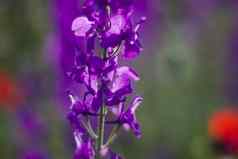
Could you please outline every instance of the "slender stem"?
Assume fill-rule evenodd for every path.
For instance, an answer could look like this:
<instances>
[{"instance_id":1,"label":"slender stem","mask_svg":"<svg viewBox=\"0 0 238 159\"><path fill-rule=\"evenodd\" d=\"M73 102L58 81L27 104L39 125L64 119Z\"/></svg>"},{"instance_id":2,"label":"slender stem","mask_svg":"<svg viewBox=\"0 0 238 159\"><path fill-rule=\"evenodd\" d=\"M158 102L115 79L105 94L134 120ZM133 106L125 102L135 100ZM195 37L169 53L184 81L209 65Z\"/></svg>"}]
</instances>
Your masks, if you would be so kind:
<instances>
[{"instance_id":1,"label":"slender stem","mask_svg":"<svg viewBox=\"0 0 238 159\"><path fill-rule=\"evenodd\" d=\"M106 107L102 106L100 112L100 121L99 125L100 123L99 128L99 144L98 142L99 146L103 146L102 145L104 141L104 133L105 119L105 108Z\"/></svg>"},{"instance_id":2,"label":"slender stem","mask_svg":"<svg viewBox=\"0 0 238 159\"><path fill-rule=\"evenodd\" d=\"M99 156L101 155L99 154L102 146L103 146L104 142L104 135L105 119L105 114L106 110L105 106L102 106L100 110L99 123L98 133L97 148L97 154L98 158L100 158Z\"/></svg>"},{"instance_id":3,"label":"slender stem","mask_svg":"<svg viewBox=\"0 0 238 159\"><path fill-rule=\"evenodd\" d=\"M117 125L114 127L113 128L109 137L108 140L105 145L106 147L113 143L113 141L117 138L119 130L120 130L121 126L120 124L118 125Z\"/></svg>"},{"instance_id":4,"label":"slender stem","mask_svg":"<svg viewBox=\"0 0 238 159\"><path fill-rule=\"evenodd\" d=\"M86 124L83 120L82 123L90 136L94 139L97 139L98 138L96 133L94 131L92 127L89 119L87 115L86 120Z\"/></svg>"},{"instance_id":5,"label":"slender stem","mask_svg":"<svg viewBox=\"0 0 238 159\"><path fill-rule=\"evenodd\" d=\"M100 109L99 119L98 128L98 137L96 145L96 158L99 159L100 159L100 151L104 143L104 130L105 124L106 112L106 108L104 104L105 103L103 103ZM107 55L107 50L105 49L102 54L103 55L101 55L103 59L106 59ZM104 98L102 94L102 100L103 102L103 98Z\"/></svg>"}]
</instances>

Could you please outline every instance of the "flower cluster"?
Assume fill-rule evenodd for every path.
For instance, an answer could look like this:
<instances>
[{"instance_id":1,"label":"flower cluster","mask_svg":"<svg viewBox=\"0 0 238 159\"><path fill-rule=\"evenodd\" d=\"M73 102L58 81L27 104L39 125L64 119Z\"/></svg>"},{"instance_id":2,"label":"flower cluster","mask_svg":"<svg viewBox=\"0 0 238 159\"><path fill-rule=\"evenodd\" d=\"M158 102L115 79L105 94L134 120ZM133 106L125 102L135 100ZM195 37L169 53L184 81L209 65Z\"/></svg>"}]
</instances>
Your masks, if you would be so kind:
<instances>
[{"instance_id":1,"label":"flower cluster","mask_svg":"<svg viewBox=\"0 0 238 159\"><path fill-rule=\"evenodd\" d=\"M77 147L74 156L75 159L86 159L103 158L120 159L120 156L112 152L109 145L114 141L121 127L130 130L139 138L141 134L140 126L136 118L135 112L142 101L142 97L138 96L133 97L128 103L128 98L133 92L133 82L140 79L137 73L131 68L127 66L121 66L119 60L131 60L138 56L142 50L138 32L141 25L145 20L143 16L135 25L132 20L133 6L133 0L86 0L83 5L81 15L74 20L72 24L72 30L76 38L83 39L85 48L76 47L75 59L75 63L71 72L67 73L71 79L83 86L80 95L69 92L69 96L71 100L70 112L68 114L68 119L72 126ZM112 126L111 133L104 141L105 133L105 128L110 129Z\"/></svg>"}]
</instances>

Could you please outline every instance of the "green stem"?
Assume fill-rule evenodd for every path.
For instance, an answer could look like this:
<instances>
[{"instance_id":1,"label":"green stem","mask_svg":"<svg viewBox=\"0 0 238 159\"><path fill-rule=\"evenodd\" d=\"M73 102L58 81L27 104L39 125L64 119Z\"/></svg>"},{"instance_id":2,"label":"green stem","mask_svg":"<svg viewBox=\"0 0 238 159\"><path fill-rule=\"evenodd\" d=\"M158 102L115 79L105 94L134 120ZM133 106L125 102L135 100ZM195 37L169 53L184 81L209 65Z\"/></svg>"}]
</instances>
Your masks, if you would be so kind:
<instances>
[{"instance_id":1,"label":"green stem","mask_svg":"<svg viewBox=\"0 0 238 159\"><path fill-rule=\"evenodd\" d=\"M117 138L119 130L120 130L121 126L122 125L118 125L116 126L115 126L111 132L110 136L109 136L108 140L105 145L106 147L113 143L113 141Z\"/></svg>"},{"instance_id":2,"label":"green stem","mask_svg":"<svg viewBox=\"0 0 238 159\"><path fill-rule=\"evenodd\" d=\"M106 110L105 106L102 106L100 110L99 123L98 133L97 148L97 153L98 159L100 159L100 153L99 155L102 145L103 147L104 141L104 134L105 120L105 116Z\"/></svg>"},{"instance_id":3,"label":"green stem","mask_svg":"<svg viewBox=\"0 0 238 159\"><path fill-rule=\"evenodd\" d=\"M105 103L103 103L100 109L99 119L98 128L98 136L96 144L96 159L100 159L100 151L104 143L104 132L105 122L106 112L106 108L104 104ZM107 55L107 51L105 48L101 55L103 59L106 59ZM102 102L103 100L103 95L102 97Z\"/></svg>"}]
</instances>

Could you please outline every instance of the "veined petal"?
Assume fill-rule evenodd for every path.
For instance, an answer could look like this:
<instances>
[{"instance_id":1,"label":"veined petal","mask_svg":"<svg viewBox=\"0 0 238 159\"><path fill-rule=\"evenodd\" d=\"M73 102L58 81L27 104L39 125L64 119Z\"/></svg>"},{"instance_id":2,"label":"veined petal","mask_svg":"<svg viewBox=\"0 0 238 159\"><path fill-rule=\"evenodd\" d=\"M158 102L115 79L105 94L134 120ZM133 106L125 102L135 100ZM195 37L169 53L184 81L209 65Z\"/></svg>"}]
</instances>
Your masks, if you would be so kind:
<instances>
[{"instance_id":1,"label":"veined petal","mask_svg":"<svg viewBox=\"0 0 238 159\"><path fill-rule=\"evenodd\" d=\"M117 71L117 75L120 76L122 76L129 79L134 79L132 80L138 81L140 79L138 75L132 68L125 66L121 67L120 67L115 71Z\"/></svg>"},{"instance_id":2,"label":"veined petal","mask_svg":"<svg viewBox=\"0 0 238 159\"><path fill-rule=\"evenodd\" d=\"M113 84L112 85L111 91L114 92L115 92L129 85L130 85L130 81L133 80L138 81L140 79L138 75L132 68L125 66L121 67L119 67L116 71L115 76L117 77L114 80Z\"/></svg>"},{"instance_id":3,"label":"veined petal","mask_svg":"<svg viewBox=\"0 0 238 159\"><path fill-rule=\"evenodd\" d=\"M108 35L113 34L120 34L121 32L124 28L126 24L126 17L122 15L118 14L120 15L116 15L112 17L111 18L110 20L111 26L109 30L107 32Z\"/></svg>"},{"instance_id":4,"label":"veined petal","mask_svg":"<svg viewBox=\"0 0 238 159\"><path fill-rule=\"evenodd\" d=\"M93 22L88 20L88 18L84 16L82 16L77 18L73 21L72 25L71 30L74 32L75 36L83 37L87 35L85 34L91 29L93 24L95 23Z\"/></svg>"}]
</instances>

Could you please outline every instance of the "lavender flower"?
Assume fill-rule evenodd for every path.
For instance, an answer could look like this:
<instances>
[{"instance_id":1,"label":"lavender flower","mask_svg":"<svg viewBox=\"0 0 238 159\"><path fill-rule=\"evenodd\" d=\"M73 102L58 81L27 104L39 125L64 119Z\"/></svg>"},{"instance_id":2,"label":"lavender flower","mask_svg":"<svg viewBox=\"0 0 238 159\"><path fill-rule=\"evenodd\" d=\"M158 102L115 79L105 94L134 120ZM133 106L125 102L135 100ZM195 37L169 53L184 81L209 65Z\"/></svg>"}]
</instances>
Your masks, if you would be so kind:
<instances>
[{"instance_id":1,"label":"lavender flower","mask_svg":"<svg viewBox=\"0 0 238 159\"><path fill-rule=\"evenodd\" d=\"M139 31L141 24L147 19L143 16L135 25L132 20L133 8L133 0L121 0L120 2L116 0L86 0L83 5L81 15L74 20L71 28L76 38L81 39L85 42L85 50L76 45L75 61L72 71L66 72L72 80L82 86L82 94L76 95L70 91L69 96L71 100L70 112L68 114L68 119L70 122L73 130L76 143L75 159L86 159L103 158L118 159L123 158L112 151L109 147L117 136L121 128L126 128L130 130L139 138L141 137L141 131L139 122L137 121L135 111L143 100L141 96L136 96L128 106L126 107L128 98L133 92L133 82L140 79L137 73L130 67L120 65L120 60L132 60L139 55L142 50L143 50L139 39ZM111 132L106 141L104 131L109 125L113 125ZM98 124L93 125L96 119Z\"/></svg>"},{"instance_id":2,"label":"lavender flower","mask_svg":"<svg viewBox=\"0 0 238 159\"><path fill-rule=\"evenodd\" d=\"M41 140L45 138L47 133L46 126L41 119L37 114L29 110L25 107L24 106L23 110L17 112L16 116L17 122L16 129L14 130L18 132L16 136L14 136L17 147L20 151L19 154L20 152L21 159L48 159L49 157L47 152L43 147L38 144Z\"/></svg>"},{"instance_id":3,"label":"lavender flower","mask_svg":"<svg viewBox=\"0 0 238 159\"><path fill-rule=\"evenodd\" d=\"M18 123L22 131L22 133L26 135L26 138L31 139L41 140L41 139L46 133L46 127L43 123L38 114L35 113L26 109L22 110L24 111L19 111L17 115L17 120L20 122Z\"/></svg>"}]
</instances>

